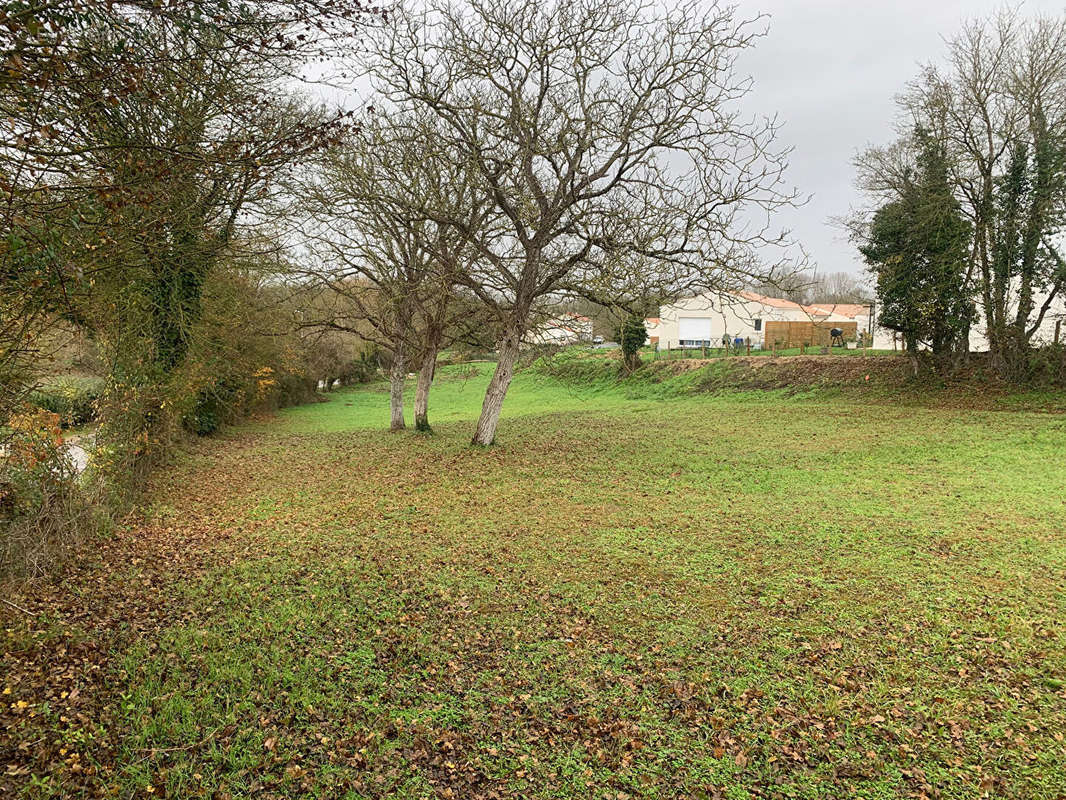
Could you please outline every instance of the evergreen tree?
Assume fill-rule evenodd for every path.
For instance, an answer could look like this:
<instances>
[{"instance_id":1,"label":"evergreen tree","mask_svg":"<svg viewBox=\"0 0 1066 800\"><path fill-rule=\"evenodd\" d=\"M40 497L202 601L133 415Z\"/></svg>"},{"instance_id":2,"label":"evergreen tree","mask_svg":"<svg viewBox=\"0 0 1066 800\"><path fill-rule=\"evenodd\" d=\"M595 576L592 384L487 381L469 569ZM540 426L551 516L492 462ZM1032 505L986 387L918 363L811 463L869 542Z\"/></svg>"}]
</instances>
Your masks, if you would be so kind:
<instances>
[{"instance_id":1,"label":"evergreen tree","mask_svg":"<svg viewBox=\"0 0 1066 800\"><path fill-rule=\"evenodd\" d=\"M971 229L953 193L944 147L928 132L919 128L915 133L915 166L901 186L899 197L887 203L876 212L866 238L860 250L876 276L881 326L901 332L908 349L915 355L920 344L928 345L939 370L948 367L954 356L968 348L968 333L975 314L975 306L965 281L965 269L970 243Z\"/></svg>"},{"instance_id":2,"label":"evergreen tree","mask_svg":"<svg viewBox=\"0 0 1066 800\"><path fill-rule=\"evenodd\" d=\"M622 351L625 365L628 370L632 370L640 365L639 349L647 342L647 333L643 317L637 314L630 314L621 325L619 333L619 341Z\"/></svg>"}]
</instances>

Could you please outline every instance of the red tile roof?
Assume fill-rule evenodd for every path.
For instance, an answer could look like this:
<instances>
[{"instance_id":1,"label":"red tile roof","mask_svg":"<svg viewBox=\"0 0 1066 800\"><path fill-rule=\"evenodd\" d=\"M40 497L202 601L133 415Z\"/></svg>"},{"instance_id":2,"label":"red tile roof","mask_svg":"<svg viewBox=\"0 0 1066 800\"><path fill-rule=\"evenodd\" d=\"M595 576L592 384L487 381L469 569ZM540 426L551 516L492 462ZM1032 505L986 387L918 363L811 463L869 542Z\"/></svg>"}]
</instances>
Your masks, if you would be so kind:
<instances>
[{"instance_id":1,"label":"red tile roof","mask_svg":"<svg viewBox=\"0 0 1066 800\"><path fill-rule=\"evenodd\" d=\"M798 309L807 310L804 306L789 300L765 296L751 291L743 290L735 293L739 296L747 300L760 303L766 306L780 308Z\"/></svg>"},{"instance_id":2,"label":"red tile roof","mask_svg":"<svg viewBox=\"0 0 1066 800\"><path fill-rule=\"evenodd\" d=\"M869 306L860 304L842 303L817 303L809 307L818 313L827 315L832 314L838 314L852 318L869 313Z\"/></svg>"}]
</instances>

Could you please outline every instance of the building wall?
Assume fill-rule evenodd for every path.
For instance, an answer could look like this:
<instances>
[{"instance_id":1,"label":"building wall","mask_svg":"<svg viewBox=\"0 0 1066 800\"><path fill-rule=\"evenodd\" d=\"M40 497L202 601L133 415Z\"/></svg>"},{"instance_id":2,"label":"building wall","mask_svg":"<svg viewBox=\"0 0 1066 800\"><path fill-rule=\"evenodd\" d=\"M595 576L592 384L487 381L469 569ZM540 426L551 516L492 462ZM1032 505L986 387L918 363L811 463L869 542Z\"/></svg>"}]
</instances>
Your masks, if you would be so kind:
<instances>
[{"instance_id":1,"label":"building wall","mask_svg":"<svg viewBox=\"0 0 1066 800\"><path fill-rule=\"evenodd\" d=\"M680 319L697 317L710 319L710 341L712 346L718 346L727 332L731 338L751 338L753 346L764 346L765 321L782 321L855 322L858 331L871 331L869 314L862 314L852 317L839 313L812 316L801 307L782 308L740 298L709 294L685 299L659 309L660 324L649 327L649 337L658 337L659 347L677 347L680 340ZM1033 337L1034 346L1050 344L1054 338L1056 322L1061 320L1060 342L1066 343L1066 297L1059 297L1054 301L1037 333ZM902 339L892 331L873 324L872 329L872 348L889 350L902 347ZM987 351L988 347L983 321L979 318L971 330L970 349L976 352ZM1034 298L1038 309L1046 299L1046 295ZM754 329L756 319L764 321L759 330Z\"/></svg>"},{"instance_id":2,"label":"building wall","mask_svg":"<svg viewBox=\"0 0 1066 800\"><path fill-rule=\"evenodd\" d=\"M1054 340L1056 322L1061 320L1060 335L1060 343L1066 343L1066 298L1056 298L1052 303L1041 325L1034 334L1032 341L1033 346L1043 346L1051 344ZM984 319L978 303L978 318L970 329L969 348L971 352L987 352L989 347ZM894 349L894 332L877 326L874 331L874 347L881 349ZM864 330L869 322L866 317L856 317L860 330ZM1046 294L1033 299L1038 310L1047 299ZM902 348L902 337L897 334L895 338L895 347Z\"/></svg>"},{"instance_id":3,"label":"building wall","mask_svg":"<svg viewBox=\"0 0 1066 800\"><path fill-rule=\"evenodd\" d=\"M709 340L712 346L719 346L725 334L732 338L751 338L753 347L762 346L764 325L767 320L782 321L805 321L810 319L809 315L800 308L782 308L740 298L720 297L714 293L691 298L682 299L671 305L660 308L660 322L656 331L660 347L677 347L681 337L681 318L708 318L710 322ZM761 321L756 331L756 320Z\"/></svg>"},{"instance_id":4,"label":"building wall","mask_svg":"<svg viewBox=\"0 0 1066 800\"><path fill-rule=\"evenodd\" d=\"M1053 343L1055 333L1056 323L1061 321L1060 334L1060 343L1066 342L1066 297L1059 296L1053 300L1040 326L1034 334L1032 340L1033 346L1045 346ZM974 352L984 352L988 350L988 342L986 328L981 310L980 304L978 304L978 319L971 328L970 339L970 350ZM1030 319L1034 321L1039 310L1047 300L1047 293L1034 295L1034 311Z\"/></svg>"}]
</instances>

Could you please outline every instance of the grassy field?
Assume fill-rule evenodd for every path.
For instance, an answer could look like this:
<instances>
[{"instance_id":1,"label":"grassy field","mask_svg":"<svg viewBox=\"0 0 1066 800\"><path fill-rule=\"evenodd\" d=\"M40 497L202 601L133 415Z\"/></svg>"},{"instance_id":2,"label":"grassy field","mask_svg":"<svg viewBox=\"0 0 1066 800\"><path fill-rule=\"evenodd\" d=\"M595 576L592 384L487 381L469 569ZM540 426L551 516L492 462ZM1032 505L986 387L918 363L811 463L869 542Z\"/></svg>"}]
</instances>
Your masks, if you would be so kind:
<instances>
[{"instance_id":1,"label":"grassy field","mask_svg":"<svg viewBox=\"0 0 1066 800\"><path fill-rule=\"evenodd\" d=\"M676 396L660 386L620 388L603 379L565 382L527 372L516 377L495 447L478 451L468 445L489 367L443 370L430 402L437 435L387 434L387 397L379 386L345 392L203 442L160 476L144 515L89 551L59 585L8 596L4 657L0 795L9 796L420 798L1062 798L1066 782L1066 415L891 403L889 397L753 392Z\"/></svg>"}]
</instances>

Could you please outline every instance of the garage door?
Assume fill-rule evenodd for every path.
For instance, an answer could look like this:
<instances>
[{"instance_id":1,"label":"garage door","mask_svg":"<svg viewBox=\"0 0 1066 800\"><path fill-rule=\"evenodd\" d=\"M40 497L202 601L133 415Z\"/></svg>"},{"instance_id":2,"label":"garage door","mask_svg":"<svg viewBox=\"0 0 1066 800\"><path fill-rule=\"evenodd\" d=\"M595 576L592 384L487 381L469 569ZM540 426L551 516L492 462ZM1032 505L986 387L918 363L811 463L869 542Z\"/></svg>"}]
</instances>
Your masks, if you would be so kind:
<instances>
[{"instance_id":1,"label":"garage door","mask_svg":"<svg viewBox=\"0 0 1066 800\"><path fill-rule=\"evenodd\" d=\"M679 318L679 338L682 342L687 341L709 341L711 337L711 318L702 317L696 318L685 318Z\"/></svg>"}]
</instances>

